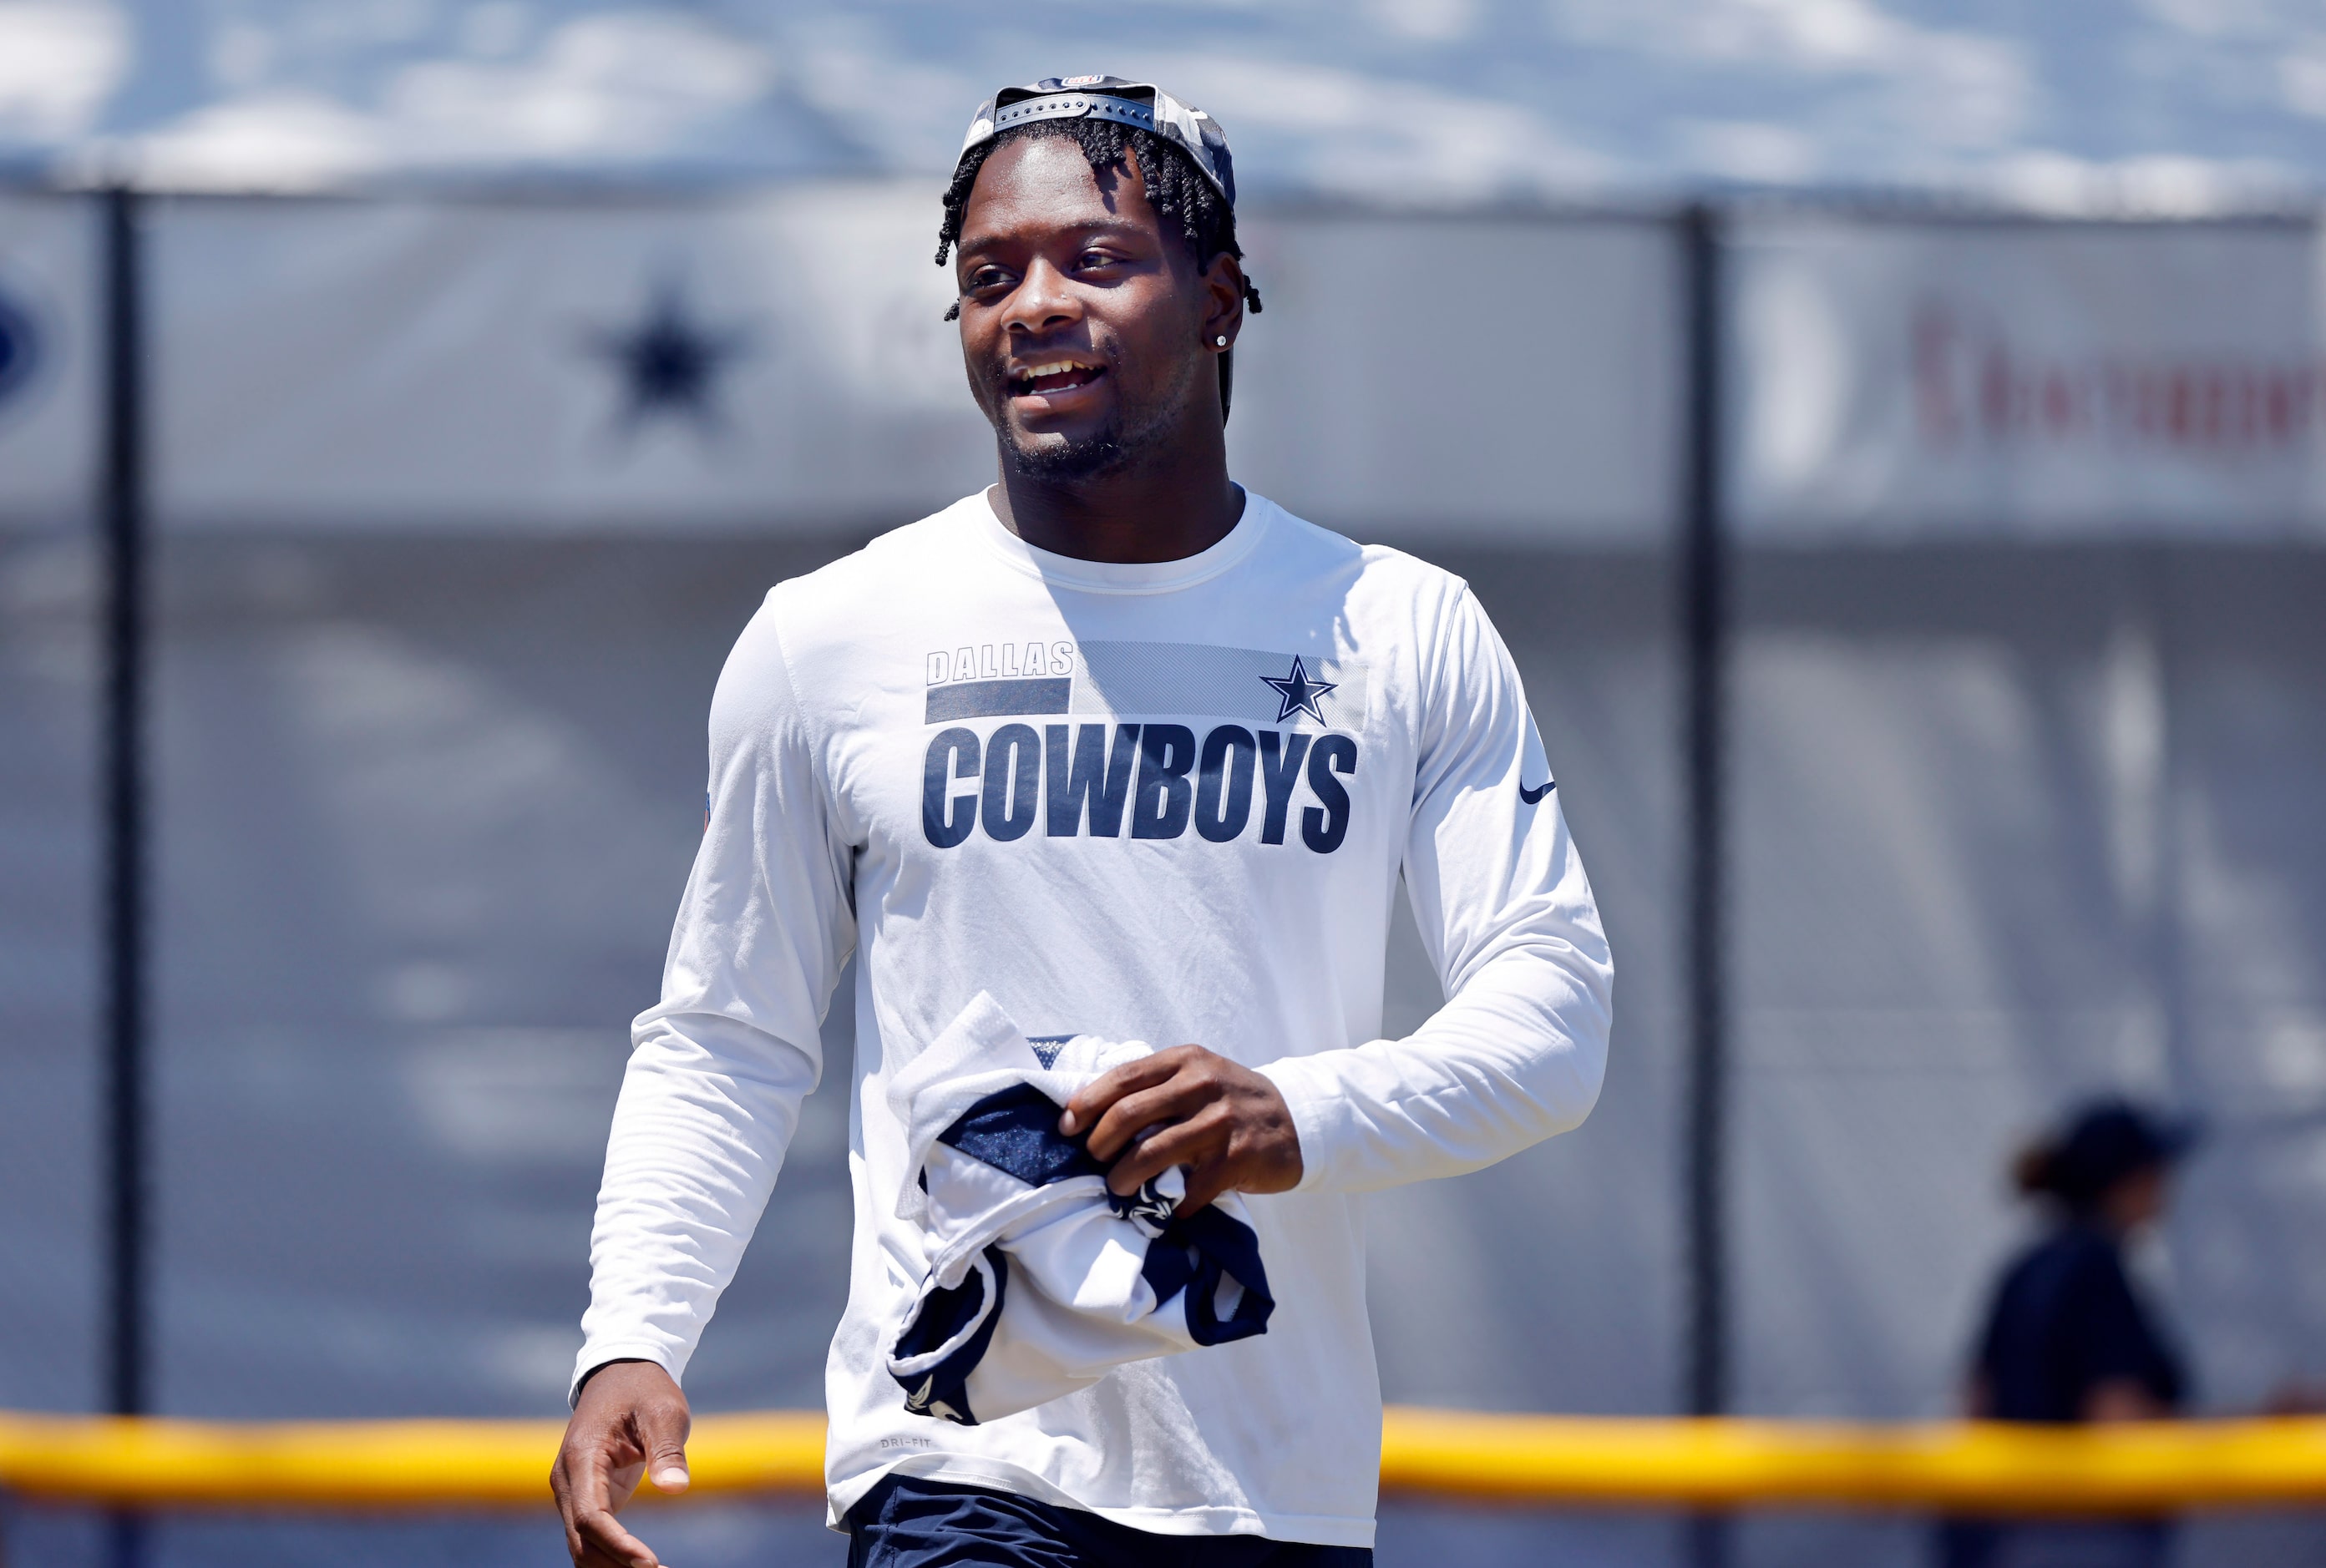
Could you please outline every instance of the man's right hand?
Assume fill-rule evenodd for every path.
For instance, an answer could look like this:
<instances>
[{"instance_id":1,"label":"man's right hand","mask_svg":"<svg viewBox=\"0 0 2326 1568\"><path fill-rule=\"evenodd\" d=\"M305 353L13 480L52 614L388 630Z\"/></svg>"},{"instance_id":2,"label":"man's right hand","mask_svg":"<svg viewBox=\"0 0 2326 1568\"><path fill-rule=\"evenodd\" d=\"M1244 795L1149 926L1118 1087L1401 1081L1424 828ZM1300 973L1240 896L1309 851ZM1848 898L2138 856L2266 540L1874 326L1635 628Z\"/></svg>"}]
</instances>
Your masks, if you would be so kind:
<instances>
[{"instance_id":1,"label":"man's right hand","mask_svg":"<svg viewBox=\"0 0 2326 1568\"><path fill-rule=\"evenodd\" d=\"M692 1424L686 1396L663 1368L646 1360L621 1360L604 1365L589 1377L579 1397L551 1475L551 1484L562 1517L569 1552L577 1568L662 1568L656 1554L620 1526L615 1517L646 1475L663 1493L683 1492L690 1482L684 1447Z\"/></svg>"}]
</instances>

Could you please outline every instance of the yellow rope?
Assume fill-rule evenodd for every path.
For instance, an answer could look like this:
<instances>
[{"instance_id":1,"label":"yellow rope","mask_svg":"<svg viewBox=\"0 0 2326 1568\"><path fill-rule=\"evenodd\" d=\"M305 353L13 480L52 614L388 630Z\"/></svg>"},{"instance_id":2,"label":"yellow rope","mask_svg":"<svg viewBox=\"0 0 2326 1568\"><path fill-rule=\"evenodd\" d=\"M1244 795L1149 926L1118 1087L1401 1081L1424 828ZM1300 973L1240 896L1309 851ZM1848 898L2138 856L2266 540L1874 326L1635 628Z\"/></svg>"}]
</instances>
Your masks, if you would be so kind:
<instances>
[{"instance_id":1,"label":"yellow rope","mask_svg":"<svg viewBox=\"0 0 2326 1568\"><path fill-rule=\"evenodd\" d=\"M255 1509L375 1508L416 1509L542 1505L548 1499L547 1478L563 1426L560 1422L413 1421L251 1424L0 1415L0 1488L31 1498L154 1506L227 1506ZM700 1417L688 1447L694 1495L822 1490L825 1420L816 1413L778 1412Z\"/></svg>"},{"instance_id":2,"label":"yellow rope","mask_svg":"<svg viewBox=\"0 0 2326 1568\"><path fill-rule=\"evenodd\" d=\"M1385 1415L1382 1483L1393 1493L1505 1501L1649 1508L1793 1506L2080 1513L2275 1505L2326 1507L2326 1418L2189 1423L2099 1430L1504 1415L1392 1407ZM211 1507L256 1510L442 1510L543 1506L560 1423L444 1421L286 1424L225 1424L0 1414L0 1489L28 1498L135 1507ZM689 1443L693 1498L822 1490L823 1419L814 1413L779 1412L701 1417Z\"/></svg>"},{"instance_id":3,"label":"yellow rope","mask_svg":"<svg viewBox=\"0 0 2326 1568\"><path fill-rule=\"evenodd\" d=\"M1431 1495L1611 1505L1750 1507L1809 1505L2016 1512L2111 1511L2281 1504L2326 1505L2326 1419L2200 1422L2082 1430L1941 1424L1895 1426L1743 1420L1641 1420L1513 1415L1392 1409L1384 1419L1383 1487Z\"/></svg>"}]
</instances>

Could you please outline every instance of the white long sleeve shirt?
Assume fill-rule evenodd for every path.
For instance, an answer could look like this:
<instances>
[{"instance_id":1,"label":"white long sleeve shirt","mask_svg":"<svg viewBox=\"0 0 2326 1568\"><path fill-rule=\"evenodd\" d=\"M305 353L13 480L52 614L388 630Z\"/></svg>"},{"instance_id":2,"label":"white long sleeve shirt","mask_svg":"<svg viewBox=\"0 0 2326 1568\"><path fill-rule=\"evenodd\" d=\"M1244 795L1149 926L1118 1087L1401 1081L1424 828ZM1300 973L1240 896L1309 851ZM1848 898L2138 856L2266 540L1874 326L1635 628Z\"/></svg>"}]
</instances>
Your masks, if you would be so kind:
<instances>
[{"instance_id":1,"label":"white long sleeve shirt","mask_svg":"<svg viewBox=\"0 0 2326 1568\"><path fill-rule=\"evenodd\" d=\"M851 1158L856 1226L851 1294L827 1365L829 1500L834 1522L889 1471L1017 1492L1166 1534L1246 1533L1343 1546L1372 1544L1381 1431L1357 1193L1482 1167L1582 1121L1603 1079L1613 975L1606 942L1512 660L1464 582L1395 551L1352 543L1251 495L1234 530L1198 556L1150 565L1060 558L1016 539L979 494L772 592L730 654L712 703L709 821L673 932L661 1002L637 1019L592 1236L592 1292L576 1375L619 1357L683 1371L768 1200L805 1096L820 1078L819 1024L850 951L859 955ZM1305 1170L1297 1191L1247 1200L1279 1306L1263 1336L1121 1368L1083 1392L974 1427L907 1413L882 1350L926 1270L922 1232L894 1211L907 1154L884 1089L890 1041L927 1041L982 989L1031 1033L1198 1043L1270 1076L1290 1106ZM1384 951L1400 871L1449 1001L1414 1035L1381 1040Z\"/></svg>"}]
</instances>

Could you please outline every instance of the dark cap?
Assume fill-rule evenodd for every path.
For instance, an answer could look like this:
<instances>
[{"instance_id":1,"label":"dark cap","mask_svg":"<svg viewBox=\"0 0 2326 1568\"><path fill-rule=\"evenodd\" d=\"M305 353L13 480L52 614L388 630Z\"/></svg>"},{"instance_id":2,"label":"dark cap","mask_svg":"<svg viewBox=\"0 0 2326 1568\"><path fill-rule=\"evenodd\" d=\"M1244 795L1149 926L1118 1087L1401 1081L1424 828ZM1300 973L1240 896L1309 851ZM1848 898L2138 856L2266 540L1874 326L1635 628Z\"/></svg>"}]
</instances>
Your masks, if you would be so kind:
<instances>
[{"instance_id":1,"label":"dark cap","mask_svg":"<svg viewBox=\"0 0 2326 1568\"><path fill-rule=\"evenodd\" d=\"M2045 1152L2039 1186L2075 1208L2095 1204L2120 1180L2143 1170L2167 1165L2185 1154L2197 1140L2198 1130L2193 1122L2160 1118L2120 1099L2091 1102L2078 1112Z\"/></svg>"},{"instance_id":2,"label":"dark cap","mask_svg":"<svg viewBox=\"0 0 2326 1568\"><path fill-rule=\"evenodd\" d=\"M1223 132L1210 116L1173 97L1156 86L1101 74L1045 79L1029 86L1005 88L979 106L962 147L962 157L1015 125L1053 118L1103 118L1148 131L1178 146L1233 208L1236 200L1233 161Z\"/></svg>"}]
</instances>

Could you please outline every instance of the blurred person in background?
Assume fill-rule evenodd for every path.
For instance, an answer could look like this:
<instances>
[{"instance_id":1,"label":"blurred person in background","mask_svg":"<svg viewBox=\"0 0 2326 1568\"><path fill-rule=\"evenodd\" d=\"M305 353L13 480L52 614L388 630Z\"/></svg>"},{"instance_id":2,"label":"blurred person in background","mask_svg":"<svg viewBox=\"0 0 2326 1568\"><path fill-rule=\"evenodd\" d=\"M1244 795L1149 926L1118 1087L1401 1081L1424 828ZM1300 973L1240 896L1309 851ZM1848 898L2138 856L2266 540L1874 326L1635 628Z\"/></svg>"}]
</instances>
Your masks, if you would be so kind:
<instances>
[{"instance_id":1,"label":"blurred person in background","mask_svg":"<svg viewBox=\"0 0 2326 1568\"><path fill-rule=\"evenodd\" d=\"M2048 1229L2007 1266L1992 1299L1965 1390L1965 1409L1972 1419L2055 1425L2169 1419L2181 1414L2190 1392L2182 1359L2162 1317L2126 1266L2126 1250L2164 1216L2172 1169L2194 1141L2193 1129L2119 1099L2091 1102L2019 1155L2013 1172L2019 1191L2050 1209ZM2082 1523L1949 1520L1940 1531L1944 1568L2152 1568L2168 1558L2172 1531L2162 1519Z\"/></svg>"}]
</instances>

